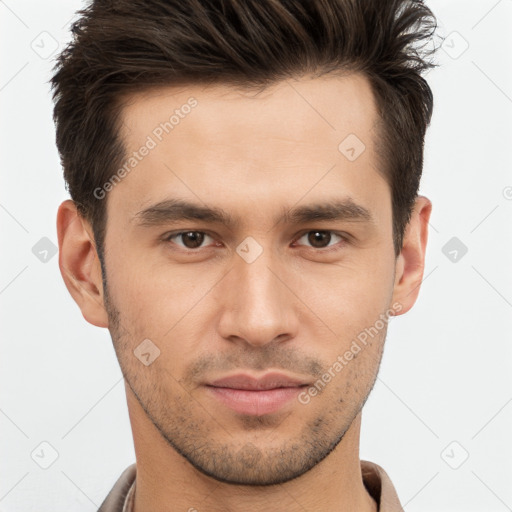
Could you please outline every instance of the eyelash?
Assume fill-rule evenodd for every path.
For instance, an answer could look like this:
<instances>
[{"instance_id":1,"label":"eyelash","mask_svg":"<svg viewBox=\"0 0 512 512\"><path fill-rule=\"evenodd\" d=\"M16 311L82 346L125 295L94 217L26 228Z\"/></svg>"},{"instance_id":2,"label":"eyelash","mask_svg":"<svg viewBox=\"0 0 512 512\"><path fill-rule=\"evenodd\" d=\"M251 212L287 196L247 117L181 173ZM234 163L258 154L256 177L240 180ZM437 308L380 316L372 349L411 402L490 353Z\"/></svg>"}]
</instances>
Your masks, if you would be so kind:
<instances>
[{"instance_id":1,"label":"eyelash","mask_svg":"<svg viewBox=\"0 0 512 512\"><path fill-rule=\"evenodd\" d=\"M315 232L328 233L339 237L342 240L336 244L322 248L308 247L311 249L325 253L340 249L339 244L344 245L349 242L349 236L332 230L311 229L301 233L298 237L295 238L293 243L299 240L305 235ZM195 230L184 230L177 232L164 234L163 241L171 243L173 238L178 237L181 235L192 232L193 233L199 233L215 238L207 232ZM199 247L194 249L190 249L185 247L181 247L182 251L194 253L206 247Z\"/></svg>"}]
</instances>

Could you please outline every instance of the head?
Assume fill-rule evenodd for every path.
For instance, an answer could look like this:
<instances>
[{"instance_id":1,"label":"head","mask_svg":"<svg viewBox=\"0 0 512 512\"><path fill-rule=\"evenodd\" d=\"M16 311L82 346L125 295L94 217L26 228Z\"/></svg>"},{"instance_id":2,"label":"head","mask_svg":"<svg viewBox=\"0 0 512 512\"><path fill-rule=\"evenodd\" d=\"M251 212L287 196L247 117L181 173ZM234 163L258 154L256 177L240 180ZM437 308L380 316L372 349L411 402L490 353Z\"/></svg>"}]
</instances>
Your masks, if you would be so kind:
<instances>
[{"instance_id":1,"label":"head","mask_svg":"<svg viewBox=\"0 0 512 512\"><path fill-rule=\"evenodd\" d=\"M59 58L53 80L58 147L72 200L60 205L58 223L61 268L66 284L88 322L109 328L126 384L144 413L168 444L200 471L224 482L265 485L290 480L315 467L339 444L364 405L377 376L390 316L406 313L415 302L421 283L431 203L417 194L422 171L424 135L432 114L433 94L420 73L432 65L419 50L435 29L435 19L423 2L410 0L332 0L301 2L282 0L210 1L104 0L93 2L73 25L74 39ZM218 378L242 372L256 376L268 371L279 371L303 384L297 396L273 412L242 413L226 406L210 386Z\"/></svg>"}]
</instances>

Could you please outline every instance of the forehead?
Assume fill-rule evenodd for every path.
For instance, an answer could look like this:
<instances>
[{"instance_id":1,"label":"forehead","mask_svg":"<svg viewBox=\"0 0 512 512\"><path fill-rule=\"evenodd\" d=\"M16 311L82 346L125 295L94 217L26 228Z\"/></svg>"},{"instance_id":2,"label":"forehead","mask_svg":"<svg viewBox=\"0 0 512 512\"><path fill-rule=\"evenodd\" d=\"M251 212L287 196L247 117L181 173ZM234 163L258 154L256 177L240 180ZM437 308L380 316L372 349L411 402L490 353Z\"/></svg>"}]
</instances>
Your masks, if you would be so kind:
<instances>
[{"instance_id":1,"label":"forehead","mask_svg":"<svg viewBox=\"0 0 512 512\"><path fill-rule=\"evenodd\" d=\"M376 120L375 99L368 80L362 74L349 74L341 76L326 76L318 78L305 77L280 81L262 90L236 88L225 84L203 85L187 85L179 87L159 87L127 96L123 102L121 134L127 145L154 131L160 123L165 124L175 113L175 118L171 121L174 139L185 138L197 143L214 141L232 143L245 139L248 129L251 137L274 137L312 143L322 142L326 132L330 132L335 140L349 130L363 136L371 131ZM193 108L188 108L192 100L197 104ZM181 123L188 117L193 118L186 123ZM227 134L230 140L224 140Z\"/></svg>"},{"instance_id":2,"label":"forehead","mask_svg":"<svg viewBox=\"0 0 512 512\"><path fill-rule=\"evenodd\" d=\"M126 148L126 157L135 165L126 167L126 176L109 194L109 203L116 205L115 211L129 216L151 203L174 197L193 199L211 203L211 199L217 199L217 203L235 208L243 204L255 215L254 205L264 208L273 204L279 210L307 195L315 201L337 188L363 203L371 204L373 195L387 185L378 171L378 159L374 149L374 140L378 135L376 128L377 112L373 94L367 79L360 74L282 81L261 91L239 89L226 85L163 87L130 96L124 101L120 134ZM357 158L345 150L355 149Z\"/></svg>"}]
</instances>

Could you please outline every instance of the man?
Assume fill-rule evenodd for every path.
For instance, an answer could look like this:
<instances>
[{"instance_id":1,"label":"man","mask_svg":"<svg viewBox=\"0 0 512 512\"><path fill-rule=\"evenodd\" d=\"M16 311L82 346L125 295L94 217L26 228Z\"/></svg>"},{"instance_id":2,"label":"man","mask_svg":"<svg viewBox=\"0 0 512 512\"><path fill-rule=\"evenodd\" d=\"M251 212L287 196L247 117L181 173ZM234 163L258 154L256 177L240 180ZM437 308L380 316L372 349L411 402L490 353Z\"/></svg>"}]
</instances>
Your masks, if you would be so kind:
<instances>
[{"instance_id":1,"label":"man","mask_svg":"<svg viewBox=\"0 0 512 512\"><path fill-rule=\"evenodd\" d=\"M423 276L431 201L417 194L422 170L424 137L432 112L432 93L420 73L432 65L419 50L435 29L435 18L423 2L411 0L223 0L97 0L84 10L73 28L74 39L60 57L53 80L57 142L72 200L63 201L58 212L59 264L66 285L88 323L109 329L124 379L137 463L127 468L101 506L101 511L398 511L402 507L389 477L380 465L358 459L362 408L376 380L390 317L406 313L415 303Z\"/></svg>"}]
</instances>

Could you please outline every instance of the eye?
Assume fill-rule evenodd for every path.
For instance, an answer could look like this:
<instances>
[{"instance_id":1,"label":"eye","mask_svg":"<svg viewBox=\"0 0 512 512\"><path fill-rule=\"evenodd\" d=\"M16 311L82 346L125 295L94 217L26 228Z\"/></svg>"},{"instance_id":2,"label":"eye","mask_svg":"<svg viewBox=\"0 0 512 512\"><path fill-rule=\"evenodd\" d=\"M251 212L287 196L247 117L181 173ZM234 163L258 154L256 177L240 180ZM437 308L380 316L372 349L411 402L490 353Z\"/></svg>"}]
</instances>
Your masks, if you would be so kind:
<instances>
[{"instance_id":1,"label":"eye","mask_svg":"<svg viewBox=\"0 0 512 512\"><path fill-rule=\"evenodd\" d=\"M324 252L337 249L336 245L343 245L339 242L348 242L348 237L328 230L311 230L302 234L294 243L303 241L302 246L305 242L310 244L310 248L321 250ZM164 242L170 242L186 250L192 251L206 247L206 243L210 239L210 244L216 240L206 232L190 230L171 233L167 234L162 238Z\"/></svg>"},{"instance_id":2,"label":"eye","mask_svg":"<svg viewBox=\"0 0 512 512\"><path fill-rule=\"evenodd\" d=\"M205 237L214 240L211 236L204 232L198 231L180 231L182 232L173 233L169 234L164 237L164 241L168 242L172 242L179 246L185 249L194 249L201 248L202 243L205 241ZM173 242L173 239L177 239L177 240L182 242L182 244Z\"/></svg>"},{"instance_id":3,"label":"eye","mask_svg":"<svg viewBox=\"0 0 512 512\"><path fill-rule=\"evenodd\" d=\"M296 240L297 241L304 239L309 243L310 243L312 248L315 249L335 248L336 244L336 238L332 238L335 237L342 241L347 241L347 237L341 235L328 230L310 230L302 235L301 237ZM330 244L333 240L335 243L331 245Z\"/></svg>"}]
</instances>

